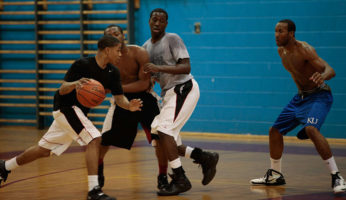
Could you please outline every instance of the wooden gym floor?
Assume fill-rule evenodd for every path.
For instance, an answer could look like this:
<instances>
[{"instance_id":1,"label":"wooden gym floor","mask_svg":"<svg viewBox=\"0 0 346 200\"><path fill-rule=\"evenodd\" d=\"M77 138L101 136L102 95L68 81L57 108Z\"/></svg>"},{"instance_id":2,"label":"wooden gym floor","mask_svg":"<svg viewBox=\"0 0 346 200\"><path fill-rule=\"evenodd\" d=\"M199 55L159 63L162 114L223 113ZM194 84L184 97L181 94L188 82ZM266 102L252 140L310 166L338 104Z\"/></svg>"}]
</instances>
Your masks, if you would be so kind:
<instances>
[{"instance_id":1,"label":"wooden gym floor","mask_svg":"<svg viewBox=\"0 0 346 200\"><path fill-rule=\"evenodd\" d=\"M331 189L331 179L327 167L317 154L311 142L301 142L291 137L286 137L285 153L283 159L283 170L287 183L285 186L267 187L249 185L249 179L263 176L269 166L268 145L266 136L246 136L213 134L183 133L184 143L191 146L196 146L220 153L220 158L215 179L207 187L201 184L202 173L200 168L189 159L183 157L182 162L187 175L192 183L192 189L178 196L168 197L157 197L156 192L156 179L158 170L153 148L146 142L144 134L140 132L131 151L114 148L108 153L105 162L106 183L104 188L104 192L121 200L225 200L234 199L241 200L264 199L287 200L346 200L346 193L334 195ZM14 170L9 176L7 181L0 190L0 200L52 200L65 200L70 199L77 200L86 199L87 187L87 178L83 149L74 143L60 158L55 156L38 160ZM8 159L16 155L37 142L44 132L31 128L9 127L1 127L0 132L0 159ZM329 140L340 171L346 178L346 140Z\"/></svg>"}]
</instances>

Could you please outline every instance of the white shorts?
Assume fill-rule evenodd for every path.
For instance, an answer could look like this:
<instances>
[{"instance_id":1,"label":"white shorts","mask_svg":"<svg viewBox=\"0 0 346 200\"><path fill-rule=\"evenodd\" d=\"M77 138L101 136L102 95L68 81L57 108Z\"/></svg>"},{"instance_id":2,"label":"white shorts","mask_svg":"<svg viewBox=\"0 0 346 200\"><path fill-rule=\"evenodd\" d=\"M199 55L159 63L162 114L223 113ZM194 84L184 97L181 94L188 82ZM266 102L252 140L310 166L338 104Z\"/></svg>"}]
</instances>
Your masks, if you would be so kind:
<instances>
[{"instance_id":1,"label":"white shorts","mask_svg":"<svg viewBox=\"0 0 346 200\"><path fill-rule=\"evenodd\" d=\"M180 136L180 131L190 117L194 110L197 104L198 100L200 96L199 87L196 81L193 79L183 84L178 85L173 88L169 89L163 99L162 106L161 110L159 115L157 115L151 125L152 133L157 133L157 131L164 133L168 135L173 136L178 146L182 144Z\"/></svg>"},{"instance_id":2,"label":"white shorts","mask_svg":"<svg viewBox=\"0 0 346 200\"><path fill-rule=\"evenodd\" d=\"M51 150L51 152L59 156L70 146L73 140L77 142L82 146L86 145L95 138L102 136L99 131L77 106L74 106L68 110L70 112L63 112L59 110L53 112L54 121L53 122L48 130L39 142L39 146Z\"/></svg>"}]
</instances>

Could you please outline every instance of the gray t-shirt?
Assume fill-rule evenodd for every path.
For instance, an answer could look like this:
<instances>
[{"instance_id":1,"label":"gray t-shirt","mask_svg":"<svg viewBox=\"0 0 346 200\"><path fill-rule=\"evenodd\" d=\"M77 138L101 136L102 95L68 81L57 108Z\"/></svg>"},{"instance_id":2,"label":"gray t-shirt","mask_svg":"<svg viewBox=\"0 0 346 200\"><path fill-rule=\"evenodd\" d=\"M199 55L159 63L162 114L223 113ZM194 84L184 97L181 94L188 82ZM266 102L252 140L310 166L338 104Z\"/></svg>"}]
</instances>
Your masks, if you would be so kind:
<instances>
[{"instance_id":1,"label":"gray t-shirt","mask_svg":"<svg viewBox=\"0 0 346 200\"><path fill-rule=\"evenodd\" d=\"M187 50L185 45L181 38L175 33L166 33L160 40L153 44L151 41L151 38L146 41L143 46L148 52L150 56L150 60L153 64L158 65L176 65L179 59L189 58L190 57ZM172 74L160 72L154 75L159 79L161 90L161 96L164 96L167 90L177 85L186 82L194 77L190 74Z\"/></svg>"}]
</instances>

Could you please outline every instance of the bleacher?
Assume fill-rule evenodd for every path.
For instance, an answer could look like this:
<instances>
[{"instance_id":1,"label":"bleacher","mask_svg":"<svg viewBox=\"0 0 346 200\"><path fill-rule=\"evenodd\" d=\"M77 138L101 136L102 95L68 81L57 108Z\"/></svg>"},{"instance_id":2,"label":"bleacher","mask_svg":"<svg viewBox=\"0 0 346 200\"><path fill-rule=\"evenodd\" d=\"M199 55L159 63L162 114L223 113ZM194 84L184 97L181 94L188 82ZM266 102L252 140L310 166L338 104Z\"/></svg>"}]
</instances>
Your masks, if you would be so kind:
<instances>
[{"instance_id":1,"label":"bleacher","mask_svg":"<svg viewBox=\"0 0 346 200\"><path fill-rule=\"evenodd\" d=\"M128 34L133 26L133 1L121 0L87 0L51 1L47 0L27 1L0 0L0 31L0 75L0 125L27 125L43 128L51 123L52 119L51 114L53 106L53 95L62 82L65 73L75 59L95 54L97 49L97 41L103 34L104 28L111 24L116 24L122 26L129 42L133 40L132 34ZM101 105L91 110L89 116L96 125L101 125L109 104L109 95Z\"/></svg>"}]
</instances>

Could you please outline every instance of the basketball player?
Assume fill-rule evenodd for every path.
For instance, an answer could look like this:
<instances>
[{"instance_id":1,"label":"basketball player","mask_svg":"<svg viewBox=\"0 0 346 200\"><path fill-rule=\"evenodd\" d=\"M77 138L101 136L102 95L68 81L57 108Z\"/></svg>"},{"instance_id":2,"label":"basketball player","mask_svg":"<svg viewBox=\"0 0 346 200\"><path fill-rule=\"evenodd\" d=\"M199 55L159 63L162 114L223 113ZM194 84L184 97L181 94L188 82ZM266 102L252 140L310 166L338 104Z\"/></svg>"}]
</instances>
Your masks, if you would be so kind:
<instances>
[{"instance_id":1,"label":"basketball player","mask_svg":"<svg viewBox=\"0 0 346 200\"><path fill-rule=\"evenodd\" d=\"M155 135L151 135L150 126L155 116L159 113L158 100L152 94L146 91L150 88L150 74L143 72L143 65L149 62L149 55L145 49L136 45L125 45L125 36L121 27L116 25L110 25L105 29L104 34L112 36L118 39L122 45L121 50L122 56L118 63L114 63L118 68L120 72L121 81L124 94L128 99L135 99L140 98L143 102L142 110L137 112L131 112L120 107L117 107L112 103L109 109L104 122L102 133L102 139L100 153L99 169L98 171L100 187L103 187L104 183L104 176L103 169L104 167L103 160L111 145L121 148L129 149L130 151L137 133L138 122L140 123L147 136L148 142L155 146L159 166L158 189L168 184L167 175L167 159L158 146L156 141Z\"/></svg>"},{"instance_id":2,"label":"basketball player","mask_svg":"<svg viewBox=\"0 0 346 200\"><path fill-rule=\"evenodd\" d=\"M269 140L271 167L267 172L264 177L257 179L250 180L251 184L270 185L281 185L285 184L285 179L281 172L281 159L283 151L283 135L292 130L300 124L304 127L296 135L300 139L311 139L321 157L326 163L330 171L332 179L332 187L335 193L344 192L346 188L344 180L340 175L335 161L327 141L319 131L331 107L333 100L330 87L324 81L329 80L335 76L334 70L322 59L318 56L314 48L307 43L295 39L295 32L296 28L293 21L287 19L277 22L275 29L275 37L278 48L278 52L281 58L283 66L289 71L298 88L298 92L283 110L272 127L269 132Z\"/></svg>"},{"instance_id":3,"label":"basketball player","mask_svg":"<svg viewBox=\"0 0 346 200\"><path fill-rule=\"evenodd\" d=\"M172 180L168 186L160 189L157 194L161 196L172 196L187 191L191 188L191 183L185 175L179 156L189 157L202 166L203 176L202 184L207 185L214 178L216 171L216 167L219 157L218 153L212 153L203 151L199 148L193 148L182 145L180 134L181 129L190 117L199 99L199 91L198 84L190 73L191 68L188 52L181 38L177 34L164 32L168 23L168 13L164 10L159 8L153 10L150 15L149 23L151 31L151 38L147 40L143 46L149 53L151 62L145 65L144 69L146 73L153 73L159 81L162 90L161 95L163 99L163 106L161 109L160 114L156 116L151 126L152 132L159 134L159 143L163 148L169 162L169 164L173 171Z\"/></svg>"},{"instance_id":4,"label":"basketball player","mask_svg":"<svg viewBox=\"0 0 346 200\"><path fill-rule=\"evenodd\" d=\"M121 43L115 38L111 36L104 36L98 40L98 50L96 56L76 60L65 75L64 81L55 94L54 99L54 109L53 114L54 120L48 131L41 139L38 144L29 148L16 157L6 161L0 160L0 180L6 181L8 174L11 170L40 158L50 156L51 154L60 155L69 147L73 140L77 142L82 146L86 145L86 159L88 174L88 182L89 190L87 200L116 200L103 193L98 183L97 171L99 154L99 150L101 139L101 134L98 130L86 116L90 109L85 107L77 101L76 94L76 89L83 87L83 84L92 79L99 81L106 89L110 90L118 106L131 111L138 111L142 105L141 99L134 99L129 102L123 93L120 80L120 75L119 70L109 63L115 63L121 58Z\"/></svg>"}]
</instances>

